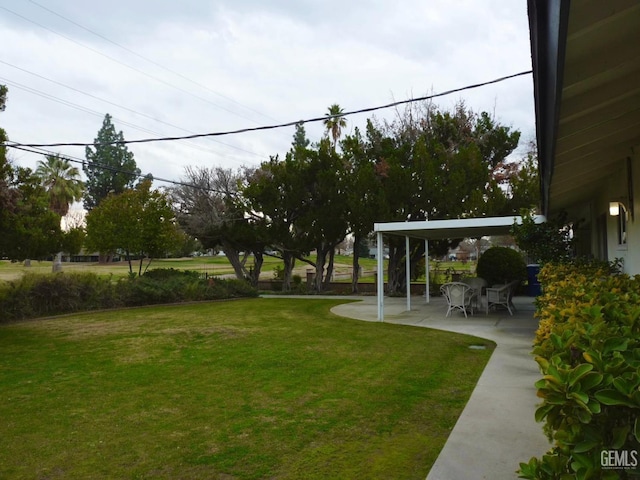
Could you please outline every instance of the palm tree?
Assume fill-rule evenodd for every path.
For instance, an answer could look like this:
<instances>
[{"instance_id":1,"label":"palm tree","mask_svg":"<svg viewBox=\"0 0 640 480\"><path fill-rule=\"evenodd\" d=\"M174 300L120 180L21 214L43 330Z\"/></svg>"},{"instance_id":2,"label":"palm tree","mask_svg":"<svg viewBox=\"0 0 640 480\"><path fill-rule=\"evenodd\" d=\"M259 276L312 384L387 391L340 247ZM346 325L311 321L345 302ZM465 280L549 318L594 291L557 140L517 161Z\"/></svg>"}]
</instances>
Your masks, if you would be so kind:
<instances>
[{"instance_id":1,"label":"palm tree","mask_svg":"<svg viewBox=\"0 0 640 480\"><path fill-rule=\"evenodd\" d=\"M342 108L337 104L334 104L329 107L328 113L324 115L327 117L323 122L328 135L330 134L333 141L333 146L335 150L338 138L341 137L342 129L347 125L346 119L342 116L344 112Z\"/></svg>"},{"instance_id":2,"label":"palm tree","mask_svg":"<svg viewBox=\"0 0 640 480\"><path fill-rule=\"evenodd\" d=\"M39 161L35 174L40 178L50 197L49 205L50 209L61 216L65 216L69 210L70 204L81 199L84 188L84 184L79 178L80 174L78 168L72 166L68 159L55 155L46 155L46 161Z\"/></svg>"},{"instance_id":3,"label":"palm tree","mask_svg":"<svg viewBox=\"0 0 640 480\"><path fill-rule=\"evenodd\" d=\"M49 195L49 208L62 217L68 213L70 204L81 199L84 188L84 184L79 178L80 174L78 168L72 166L67 158L63 158L57 155L46 155L46 161L39 161L35 174L40 178L42 183ZM60 251L56 256L52 268L52 272L58 272L62 270L61 255Z\"/></svg>"}]
</instances>

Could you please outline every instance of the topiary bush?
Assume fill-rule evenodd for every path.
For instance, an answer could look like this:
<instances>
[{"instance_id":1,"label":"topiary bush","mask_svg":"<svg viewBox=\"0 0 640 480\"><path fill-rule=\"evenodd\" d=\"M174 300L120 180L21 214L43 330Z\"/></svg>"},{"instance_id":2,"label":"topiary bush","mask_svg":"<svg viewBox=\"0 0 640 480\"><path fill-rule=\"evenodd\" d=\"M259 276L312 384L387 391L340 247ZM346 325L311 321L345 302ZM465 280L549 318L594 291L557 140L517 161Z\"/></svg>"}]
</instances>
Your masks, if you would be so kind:
<instances>
[{"instance_id":1,"label":"topiary bush","mask_svg":"<svg viewBox=\"0 0 640 480\"><path fill-rule=\"evenodd\" d=\"M478 260L476 271L478 277L485 279L489 285L500 284L505 284L515 280L525 280L527 276L526 265L521 254L513 249L505 247L492 247L482 254Z\"/></svg>"},{"instance_id":2,"label":"topiary bush","mask_svg":"<svg viewBox=\"0 0 640 480\"><path fill-rule=\"evenodd\" d=\"M545 422L544 429L554 447L541 458L533 458L527 463L520 463L520 479L624 479L638 473L638 453L640 449L640 276L612 275L610 266L597 264L569 265L546 264L538 275L545 289L537 301L536 315L540 320L533 351L542 375L535 385L542 402L535 414L536 421ZM629 469L613 468L608 463L612 453L619 458L629 454Z\"/></svg>"}]
</instances>

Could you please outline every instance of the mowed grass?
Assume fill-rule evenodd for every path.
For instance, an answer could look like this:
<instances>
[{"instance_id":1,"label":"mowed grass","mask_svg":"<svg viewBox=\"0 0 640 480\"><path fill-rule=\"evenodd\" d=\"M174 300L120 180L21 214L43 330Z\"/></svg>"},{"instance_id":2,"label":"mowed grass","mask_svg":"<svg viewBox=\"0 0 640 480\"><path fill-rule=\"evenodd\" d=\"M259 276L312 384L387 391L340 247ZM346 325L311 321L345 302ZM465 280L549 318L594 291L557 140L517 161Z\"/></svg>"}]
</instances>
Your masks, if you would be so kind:
<instances>
[{"instance_id":1,"label":"mowed grass","mask_svg":"<svg viewBox=\"0 0 640 480\"><path fill-rule=\"evenodd\" d=\"M259 479L263 478L302 479L425 478L454 425L493 349L493 344L477 338L415 327L357 321L334 316L328 309L341 301L313 299L255 299L238 301L111 311L29 321L0 327L0 479ZM488 350L471 350L470 344L487 344Z\"/></svg>"},{"instance_id":2,"label":"mowed grass","mask_svg":"<svg viewBox=\"0 0 640 480\"><path fill-rule=\"evenodd\" d=\"M210 257L203 257L168 259L154 259L148 269L171 268L185 270L193 270L212 275L227 275L235 272L225 256L212 256ZM101 276L110 276L115 279L128 277L129 271L129 262L123 261L101 264L94 262L63 262L63 272L92 272ZM0 280L13 280L26 273L48 274L52 272L52 261L38 261L32 260L30 267L25 267L23 262L11 262L7 260L0 260ZM264 267L272 278L273 270L276 265L281 265L282 261L268 257L265 261ZM132 261L132 267L134 272L138 273L139 261ZM145 259L143 271L147 263Z\"/></svg>"},{"instance_id":3,"label":"mowed grass","mask_svg":"<svg viewBox=\"0 0 640 480\"><path fill-rule=\"evenodd\" d=\"M148 269L171 268L185 270L192 270L208 274L213 276L234 274L234 270L227 258L224 255L162 259L154 259ZM115 279L128 277L129 271L128 262L122 261L103 264L88 262L63 262L63 272L92 272L101 276L110 276ZM52 261L39 261L31 260L31 267L25 267L23 262L12 262L8 260L0 260L0 280L13 280L27 273L47 274L52 272ZM261 279L270 280L274 278L275 268L284 266L282 260L271 256L265 256L261 272ZM336 256L336 272L351 272L352 257ZM304 262L298 261L294 272L304 277L308 269L312 269L312 266ZM362 268L368 271L375 270L375 260L369 259L361 259ZM137 273L139 264L137 260L132 263L133 270ZM251 256L247 262L251 264L253 260ZM146 268L146 259L142 267Z\"/></svg>"}]
</instances>

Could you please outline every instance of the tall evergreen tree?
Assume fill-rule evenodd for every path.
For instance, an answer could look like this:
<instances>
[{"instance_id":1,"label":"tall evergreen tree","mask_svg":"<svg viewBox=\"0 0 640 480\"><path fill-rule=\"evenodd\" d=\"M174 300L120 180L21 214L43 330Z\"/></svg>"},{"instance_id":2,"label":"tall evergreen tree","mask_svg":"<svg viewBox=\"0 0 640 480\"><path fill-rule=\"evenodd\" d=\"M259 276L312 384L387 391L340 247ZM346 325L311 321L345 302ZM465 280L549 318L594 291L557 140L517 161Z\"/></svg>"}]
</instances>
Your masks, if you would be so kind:
<instances>
[{"instance_id":1,"label":"tall evergreen tree","mask_svg":"<svg viewBox=\"0 0 640 480\"><path fill-rule=\"evenodd\" d=\"M111 193L119 194L133 187L136 179L140 174L140 169L137 168L133 153L129 151L124 141L123 131L117 132L111 120L111 116L106 113L102 126L95 139L93 148L87 146L85 155L87 163L83 165L83 170L87 177L86 186L86 193L84 197L84 207L88 210L92 210L105 198Z\"/></svg>"}]
</instances>

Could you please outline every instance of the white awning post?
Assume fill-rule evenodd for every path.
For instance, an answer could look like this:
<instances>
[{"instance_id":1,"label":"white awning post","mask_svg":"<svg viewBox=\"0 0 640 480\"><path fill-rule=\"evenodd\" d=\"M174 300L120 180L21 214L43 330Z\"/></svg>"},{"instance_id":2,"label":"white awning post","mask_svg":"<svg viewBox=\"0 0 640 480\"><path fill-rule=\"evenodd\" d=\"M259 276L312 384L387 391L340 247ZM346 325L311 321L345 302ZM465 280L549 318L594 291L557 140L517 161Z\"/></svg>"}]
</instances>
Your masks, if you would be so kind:
<instances>
[{"instance_id":1,"label":"white awning post","mask_svg":"<svg viewBox=\"0 0 640 480\"><path fill-rule=\"evenodd\" d=\"M426 299L426 303L430 303L430 273L429 250L429 244L428 240L425 240L425 264L426 286L426 291L425 295Z\"/></svg>"},{"instance_id":2,"label":"white awning post","mask_svg":"<svg viewBox=\"0 0 640 480\"><path fill-rule=\"evenodd\" d=\"M384 284L383 251L383 243L382 232L377 232L376 238L377 246L377 293L378 321L384 321Z\"/></svg>"},{"instance_id":3,"label":"white awning post","mask_svg":"<svg viewBox=\"0 0 640 480\"><path fill-rule=\"evenodd\" d=\"M405 254L406 286L406 307L407 311L411 311L411 290L410 259L410 240L407 235L405 238Z\"/></svg>"}]
</instances>

